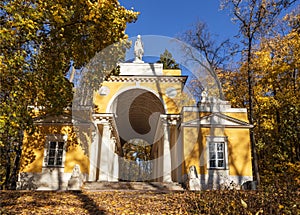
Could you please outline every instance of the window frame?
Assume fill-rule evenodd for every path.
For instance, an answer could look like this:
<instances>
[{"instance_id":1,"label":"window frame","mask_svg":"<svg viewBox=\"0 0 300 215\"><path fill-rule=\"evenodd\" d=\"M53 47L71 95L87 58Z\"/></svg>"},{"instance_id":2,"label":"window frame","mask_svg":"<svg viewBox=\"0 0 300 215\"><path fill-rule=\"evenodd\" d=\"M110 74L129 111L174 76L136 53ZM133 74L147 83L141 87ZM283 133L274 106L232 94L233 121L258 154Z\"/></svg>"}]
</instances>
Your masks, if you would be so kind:
<instances>
[{"instance_id":1,"label":"window frame","mask_svg":"<svg viewBox=\"0 0 300 215\"><path fill-rule=\"evenodd\" d=\"M212 170L227 170L229 169L228 164L228 138L225 136L207 136L206 139L207 157L207 169ZM211 144L214 144L214 152L216 157L215 158L215 166L211 166L211 161L210 156L211 152L210 147ZM222 143L224 147L223 148L223 159L218 159L218 152L217 145L218 143ZM218 167L217 163L219 160L223 160L224 164L222 167Z\"/></svg>"},{"instance_id":2,"label":"window frame","mask_svg":"<svg viewBox=\"0 0 300 215\"><path fill-rule=\"evenodd\" d=\"M63 168L65 164L66 152L66 147L67 135L58 134L60 135L55 134L57 135L47 135L46 138L45 144L44 151L43 168ZM54 164L49 165L49 160L50 154L51 148L50 150L51 145L54 141L55 142L54 157ZM58 159L58 154L60 149L59 148L59 143L63 143L61 158L61 164L56 164L56 163Z\"/></svg>"}]
</instances>

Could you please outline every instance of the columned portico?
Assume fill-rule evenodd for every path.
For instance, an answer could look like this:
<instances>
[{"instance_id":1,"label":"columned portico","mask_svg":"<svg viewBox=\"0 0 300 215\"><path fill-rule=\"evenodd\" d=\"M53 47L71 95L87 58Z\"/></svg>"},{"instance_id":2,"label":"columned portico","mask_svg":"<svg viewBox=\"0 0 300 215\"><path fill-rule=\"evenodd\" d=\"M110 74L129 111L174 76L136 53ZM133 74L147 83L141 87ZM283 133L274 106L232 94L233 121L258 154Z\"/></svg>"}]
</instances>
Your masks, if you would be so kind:
<instances>
[{"instance_id":1,"label":"columned portico","mask_svg":"<svg viewBox=\"0 0 300 215\"><path fill-rule=\"evenodd\" d=\"M180 160L181 156L179 156L175 153L180 153L179 146L178 144L181 142L178 138L178 128L180 121L180 115L175 115L161 114L159 122L156 131L155 139L158 140L154 144L152 149L153 163L154 169L153 174L153 178L157 181L167 182L178 181L179 177L177 171L180 164Z\"/></svg>"},{"instance_id":2,"label":"columned portico","mask_svg":"<svg viewBox=\"0 0 300 215\"><path fill-rule=\"evenodd\" d=\"M113 114L94 114L93 119L96 129L93 134L94 136L93 141L90 148L90 170L89 181L118 181L118 174L119 170L118 163L118 153L120 149L120 142L118 132L116 128L115 120Z\"/></svg>"}]
</instances>

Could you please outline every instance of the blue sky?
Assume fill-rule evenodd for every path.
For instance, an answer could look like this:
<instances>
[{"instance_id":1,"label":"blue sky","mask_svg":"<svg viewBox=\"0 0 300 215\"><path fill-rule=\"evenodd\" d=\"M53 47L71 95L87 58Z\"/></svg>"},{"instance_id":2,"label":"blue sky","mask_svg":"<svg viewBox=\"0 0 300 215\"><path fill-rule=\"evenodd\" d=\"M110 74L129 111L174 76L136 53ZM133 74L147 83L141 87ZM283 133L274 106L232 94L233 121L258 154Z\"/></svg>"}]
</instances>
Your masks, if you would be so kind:
<instances>
[{"instance_id":1,"label":"blue sky","mask_svg":"<svg viewBox=\"0 0 300 215\"><path fill-rule=\"evenodd\" d=\"M158 35L171 37L175 37L187 30L191 28L193 24L199 20L205 22L208 26L210 32L219 35L220 39L226 39L235 36L238 32L238 27L231 22L231 17L229 16L227 11L220 11L219 6L220 0L142 0L120 0L120 3L128 9L132 7L136 11L142 12L136 22L128 25L126 32L130 37L134 37L139 34L142 35Z\"/></svg>"},{"instance_id":2,"label":"blue sky","mask_svg":"<svg viewBox=\"0 0 300 215\"><path fill-rule=\"evenodd\" d=\"M220 0L214 0L148 0L119 0L121 4L128 9L133 8L141 13L135 23L128 24L127 27L126 32L133 41L135 41L137 35L142 35L142 40L144 44L145 53L143 60L147 62L156 62L159 57L164 51L166 49L171 52L176 62L180 64L184 75L189 75L192 70L199 71L197 76L209 76L199 65L195 65L190 62L185 64L184 54L177 44L172 42L171 38L177 37L184 32L192 28L192 25L199 21L205 22L208 26L208 29L210 33L218 35L216 39L223 40L230 38L238 34L238 27L232 23L227 11L221 11L219 8ZM131 49L127 55L128 59L133 59L133 50ZM144 57L146 56L151 56L150 58ZM152 59L153 56L157 58Z\"/></svg>"}]
</instances>

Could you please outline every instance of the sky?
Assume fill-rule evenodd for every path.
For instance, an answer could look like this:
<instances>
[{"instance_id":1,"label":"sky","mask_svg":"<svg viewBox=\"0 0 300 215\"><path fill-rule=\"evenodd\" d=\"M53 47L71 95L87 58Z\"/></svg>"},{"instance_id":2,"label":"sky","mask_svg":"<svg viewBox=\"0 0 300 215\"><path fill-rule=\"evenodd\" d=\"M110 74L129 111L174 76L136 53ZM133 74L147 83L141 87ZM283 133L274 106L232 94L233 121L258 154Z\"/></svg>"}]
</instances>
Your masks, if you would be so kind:
<instances>
[{"instance_id":1,"label":"sky","mask_svg":"<svg viewBox=\"0 0 300 215\"><path fill-rule=\"evenodd\" d=\"M182 70L182 74L189 76L191 71L199 71L197 75L195 76L204 77L209 75L198 65L194 65L191 61L187 62L185 58L184 53L180 48L180 44L175 43L169 38L178 38L179 35L192 28L192 25L199 21L206 23L211 34L217 35L216 39L223 41L229 38L233 39L234 36L238 34L238 28L232 21L227 11L223 11L219 10L220 0L119 0L121 5L128 9L134 8L133 9L140 12L140 14L136 22L128 24L127 27L126 32L131 39L135 41L137 35L142 35L142 39L144 46L145 54L143 58L144 62L156 62L164 51L166 49L171 52L176 62L179 63ZM126 55L129 60L133 60L133 47Z\"/></svg>"},{"instance_id":2,"label":"sky","mask_svg":"<svg viewBox=\"0 0 300 215\"><path fill-rule=\"evenodd\" d=\"M228 11L221 11L219 8L220 0L120 0L120 4L126 8L129 9L133 7L135 11L139 11L141 13L136 22L127 25L126 33L131 37L134 37L138 35L158 35L172 37L176 37L187 30L191 29L193 24L199 21L205 22L208 26L210 32L217 35L221 39L227 39L235 36L238 32L238 27L231 21L231 17L229 16Z\"/></svg>"},{"instance_id":3,"label":"sky","mask_svg":"<svg viewBox=\"0 0 300 215\"><path fill-rule=\"evenodd\" d=\"M193 25L198 21L206 23L209 31L213 36L212 39L220 43L229 38L232 42L239 43L238 39L235 36L239 34L239 29L238 24L233 23L228 10L220 10L220 0L119 0L121 5L128 9L132 8L136 11L141 12L136 22L128 24L127 27L126 32L131 40L135 41L137 35L142 35L142 39L145 51L143 60L147 62L156 62L159 57L164 51L166 49L170 51L175 60L181 67L182 71L185 75L189 75L191 73L199 78L210 76L206 68L210 67L199 65L194 65L191 61L187 62L187 56L176 42L172 41L172 38L177 38L187 30L193 29ZM126 55L126 61L131 62L134 58L134 52L132 46ZM200 54L198 58L203 65L205 65L206 60ZM197 53L197 51L192 52Z\"/></svg>"}]
</instances>

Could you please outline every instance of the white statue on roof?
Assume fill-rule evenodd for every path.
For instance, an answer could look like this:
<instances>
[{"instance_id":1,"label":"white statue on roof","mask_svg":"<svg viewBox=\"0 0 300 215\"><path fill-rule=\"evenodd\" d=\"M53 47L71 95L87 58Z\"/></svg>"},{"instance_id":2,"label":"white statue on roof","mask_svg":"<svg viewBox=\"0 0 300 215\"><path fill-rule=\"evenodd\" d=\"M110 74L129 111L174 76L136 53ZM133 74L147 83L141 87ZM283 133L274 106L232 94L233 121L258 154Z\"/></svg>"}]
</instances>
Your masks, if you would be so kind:
<instances>
[{"instance_id":1,"label":"white statue on roof","mask_svg":"<svg viewBox=\"0 0 300 215\"><path fill-rule=\"evenodd\" d=\"M141 40L141 36L139 35L138 34L137 39L135 42L134 49L135 60L132 62L137 63L144 63L144 60L143 62L142 58L144 54L144 51L143 44Z\"/></svg>"}]
</instances>

